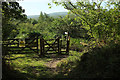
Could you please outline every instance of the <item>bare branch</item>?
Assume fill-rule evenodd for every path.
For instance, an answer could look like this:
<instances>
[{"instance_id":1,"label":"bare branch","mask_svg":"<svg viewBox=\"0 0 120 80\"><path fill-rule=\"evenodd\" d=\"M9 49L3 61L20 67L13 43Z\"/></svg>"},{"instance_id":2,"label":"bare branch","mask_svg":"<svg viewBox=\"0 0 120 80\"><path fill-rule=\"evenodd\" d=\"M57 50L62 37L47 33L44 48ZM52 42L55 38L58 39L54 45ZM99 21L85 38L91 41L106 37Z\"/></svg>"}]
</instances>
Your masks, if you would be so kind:
<instances>
[{"instance_id":1,"label":"bare branch","mask_svg":"<svg viewBox=\"0 0 120 80\"><path fill-rule=\"evenodd\" d=\"M66 9L71 10L73 10L73 8L69 8L64 2L64 7L65 5Z\"/></svg>"},{"instance_id":2,"label":"bare branch","mask_svg":"<svg viewBox=\"0 0 120 80\"><path fill-rule=\"evenodd\" d=\"M70 1L69 3L72 7L76 9L76 8Z\"/></svg>"}]
</instances>

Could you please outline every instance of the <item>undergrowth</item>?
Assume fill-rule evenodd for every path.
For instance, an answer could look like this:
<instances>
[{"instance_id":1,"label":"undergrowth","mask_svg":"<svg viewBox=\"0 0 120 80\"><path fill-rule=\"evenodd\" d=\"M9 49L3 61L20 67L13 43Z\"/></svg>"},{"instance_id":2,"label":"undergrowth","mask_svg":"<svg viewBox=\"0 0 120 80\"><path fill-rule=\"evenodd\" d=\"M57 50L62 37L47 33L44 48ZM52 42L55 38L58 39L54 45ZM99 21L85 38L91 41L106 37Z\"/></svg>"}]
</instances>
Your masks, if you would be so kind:
<instances>
[{"instance_id":1,"label":"undergrowth","mask_svg":"<svg viewBox=\"0 0 120 80\"><path fill-rule=\"evenodd\" d=\"M59 74L62 74L63 77L72 78L119 78L120 70L120 53L119 55L120 51L120 45L116 44L111 44L113 45L109 45L99 48L96 47L87 52L83 53L82 57L80 54L78 54L73 56L69 56L68 59L67 59L62 62L58 64L58 69L60 70Z\"/></svg>"},{"instance_id":2,"label":"undergrowth","mask_svg":"<svg viewBox=\"0 0 120 80\"><path fill-rule=\"evenodd\" d=\"M56 73L51 72L53 71L48 70L48 66L47 68L44 64L52 60L51 58L39 58L38 55L34 54L11 54L9 59L9 55L4 58L9 60L4 60L6 61L10 61L10 65L12 66L8 67L4 67L8 65L3 65L3 74L4 80L9 80L8 77L9 78L11 78L15 80L37 80L41 78L119 78L120 70L120 50L120 46L119 44L115 44L111 43L113 44L109 44L102 47L94 47L86 51L79 52L70 50L69 55L70 56L62 60L57 64ZM5 79L6 75L8 78L6 78ZM14 79L13 77L14 75Z\"/></svg>"}]
</instances>

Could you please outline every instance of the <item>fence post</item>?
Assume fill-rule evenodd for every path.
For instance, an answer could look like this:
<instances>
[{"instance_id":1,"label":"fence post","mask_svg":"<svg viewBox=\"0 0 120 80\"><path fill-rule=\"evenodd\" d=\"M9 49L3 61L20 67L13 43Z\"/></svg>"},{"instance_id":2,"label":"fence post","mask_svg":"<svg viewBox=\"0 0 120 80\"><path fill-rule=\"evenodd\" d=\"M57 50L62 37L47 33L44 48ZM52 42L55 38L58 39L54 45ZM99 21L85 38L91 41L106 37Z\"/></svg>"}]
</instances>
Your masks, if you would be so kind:
<instances>
[{"instance_id":1,"label":"fence post","mask_svg":"<svg viewBox=\"0 0 120 80\"><path fill-rule=\"evenodd\" d=\"M60 47L59 42L60 44L59 40L59 36L57 40L58 42L58 55L60 52Z\"/></svg>"},{"instance_id":2,"label":"fence post","mask_svg":"<svg viewBox=\"0 0 120 80\"><path fill-rule=\"evenodd\" d=\"M40 57L42 53L42 39L40 37Z\"/></svg>"},{"instance_id":3,"label":"fence post","mask_svg":"<svg viewBox=\"0 0 120 80\"><path fill-rule=\"evenodd\" d=\"M62 44L62 40L60 40L60 53L61 55L61 50Z\"/></svg>"},{"instance_id":4,"label":"fence post","mask_svg":"<svg viewBox=\"0 0 120 80\"><path fill-rule=\"evenodd\" d=\"M42 53L44 57L44 50L45 52L44 48L45 50L44 39L42 39L42 45L43 49Z\"/></svg>"},{"instance_id":5,"label":"fence post","mask_svg":"<svg viewBox=\"0 0 120 80\"><path fill-rule=\"evenodd\" d=\"M38 40L38 34L37 36L37 52L39 55L39 51Z\"/></svg>"},{"instance_id":6,"label":"fence post","mask_svg":"<svg viewBox=\"0 0 120 80\"><path fill-rule=\"evenodd\" d=\"M43 45L44 47L44 42L43 38L40 38L40 57L44 56L44 48Z\"/></svg>"},{"instance_id":7,"label":"fence post","mask_svg":"<svg viewBox=\"0 0 120 80\"><path fill-rule=\"evenodd\" d=\"M69 53L69 49L70 39L70 35L69 38L67 40L67 44L66 53L70 54Z\"/></svg>"}]
</instances>

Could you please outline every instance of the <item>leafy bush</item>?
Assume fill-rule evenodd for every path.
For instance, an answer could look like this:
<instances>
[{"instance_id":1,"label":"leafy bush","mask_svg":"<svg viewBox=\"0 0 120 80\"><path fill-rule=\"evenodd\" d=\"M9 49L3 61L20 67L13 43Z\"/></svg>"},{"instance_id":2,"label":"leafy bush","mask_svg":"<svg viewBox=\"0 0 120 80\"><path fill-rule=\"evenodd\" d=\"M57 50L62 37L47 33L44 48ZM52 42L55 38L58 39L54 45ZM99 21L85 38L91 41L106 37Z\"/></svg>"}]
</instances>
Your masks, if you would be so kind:
<instances>
[{"instance_id":1,"label":"leafy bush","mask_svg":"<svg viewBox=\"0 0 120 80\"><path fill-rule=\"evenodd\" d=\"M83 45L80 44L80 42L87 42L87 40L78 38L79 39L73 38L71 38L70 41L70 49L76 51L81 51L79 52L83 51Z\"/></svg>"},{"instance_id":2,"label":"leafy bush","mask_svg":"<svg viewBox=\"0 0 120 80\"><path fill-rule=\"evenodd\" d=\"M80 61L80 56L84 53L80 53L75 51L70 51L69 55L71 55L69 57L65 59L58 63L57 68L58 72L61 74L66 74L71 71L74 67L76 67L78 61ZM63 76L62 75L62 77L63 77Z\"/></svg>"},{"instance_id":3,"label":"leafy bush","mask_svg":"<svg viewBox=\"0 0 120 80\"><path fill-rule=\"evenodd\" d=\"M120 63L120 45L114 44L112 46L108 46L101 48L94 48L92 51L85 53L81 56L81 60L79 61L77 66L70 72L68 77L72 77L72 78L76 77L81 78L100 78L98 77L105 78L115 78L119 77L120 71L120 67L119 69Z\"/></svg>"}]
</instances>

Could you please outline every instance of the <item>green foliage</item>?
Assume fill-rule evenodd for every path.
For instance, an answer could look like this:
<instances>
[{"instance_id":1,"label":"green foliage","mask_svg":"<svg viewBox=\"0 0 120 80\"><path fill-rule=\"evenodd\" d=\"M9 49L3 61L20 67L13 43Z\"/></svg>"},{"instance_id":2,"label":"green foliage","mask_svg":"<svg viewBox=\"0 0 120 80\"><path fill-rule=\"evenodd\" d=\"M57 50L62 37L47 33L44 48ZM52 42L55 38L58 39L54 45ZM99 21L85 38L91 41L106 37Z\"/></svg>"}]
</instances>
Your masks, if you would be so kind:
<instances>
[{"instance_id":1,"label":"green foliage","mask_svg":"<svg viewBox=\"0 0 120 80\"><path fill-rule=\"evenodd\" d=\"M108 46L107 48L107 46L103 48L98 48L98 49L96 48L91 51L92 52L84 53L82 57L81 55L81 61L78 62L78 66L74 69L73 70L69 75L69 77L72 76L72 77L87 78L100 78L98 77L105 78L115 78L119 77L119 75L120 71L119 73L120 68L117 66L119 66L119 62L120 54L119 56L120 49L119 45L115 44L111 45L113 46ZM76 74L73 74L74 73Z\"/></svg>"},{"instance_id":2,"label":"green foliage","mask_svg":"<svg viewBox=\"0 0 120 80\"><path fill-rule=\"evenodd\" d=\"M60 74L67 75L72 69L76 67L78 61L80 61L80 57L81 57L83 53L81 53L74 51L70 51L69 56L69 57L65 59L58 63L57 68L57 69L59 72L58 73ZM63 76L62 75L62 77L63 77ZM65 77L65 76L64 75L64 77Z\"/></svg>"},{"instance_id":3,"label":"green foliage","mask_svg":"<svg viewBox=\"0 0 120 80\"><path fill-rule=\"evenodd\" d=\"M38 23L38 21L34 19L33 19L32 18L31 23L34 25Z\"/></svg>"},{"instance_id":4,"label":"green foliage","mask_svg":"<svg viewBox=\"0 0 120 80\"><path fill-rule=\"evenodd\" d=\"M61 72L58 73L64 75L61 77L74 78L118 78L120 73L120 71L118 70L120 70L119 66L120 60L119 62L120 57L119 52L120 54L120 45L112 43L114 44L112 45L106 46L102 48L94 48L90 51L89 52L81 53L70 51L70 56L66 59L61 62L57 65L57 69Z\"/></svg>"},{"instance_id":5,"label":"green foliage","mask_svg":"<svg viewBox=\"0 0 120 80\"><path fill-rule=\"evenodd\" d=\"M44 17L42 12L41 12L39 17L38 22L44 21Z\"/></svg>"},{"instance_id":6,"label":"green foliage","mask_svg":"<svg viewBox=\"0 0 120 80\"><path fill-rule=\"evenodd\" d=\"M28 22L27 23L23 23L19 24L17 29L19 32L19 34L15 37L18 38L26 38L28 36L26 35L32 32L35 31L36 27L35 29L33 26L34 25Z\"/></svg>"},{"instance_id":7,"label":"green foliage","mask_svg":"<svg viewBox=\"0 0 120 80\"><path fill-rule=\"evenodd\" d=\"M75 21L73 17L74 16L68 15L63 18L61 17L62 18L57 18L57 19L53 21L52 25L52 29L57 31L55 32L60 35L63 35L65 31L66 32L69 32L69 35L74 38L88 38L88 35L86 34L87 30L83 28L81 28L82 24L80 22L82 21L77 20L79 21Z\"/></svg>"},{"instance_id":8,"label":"green foliage","mask_svg":"<svg viewBox=\"0 0 120 80\"><path fill-rule=\"evenodd\" d=\"M23 9L22 8L19 4L20 3L14 2L7 2L9 3L5 2L2 2L2 32L3 34L2 35L3 39L7 39L10 35L10 34L12 31L13 29L15 32L16 28L16 24L13 24L13 22L17 21L19 24L19 21L24 20L26 19L26 15L22 14L23 13L26 11Z\"/></svg>"},{"instance_id":9,"label":"green foliage","mask_svg":"<svg viewBox=\"0 0 120 80\"><path fill-rule=\"evenodd\" d=\"M85 40L83 39L77 38L79 39L73 38L71 38L70 41L70 49L76 51L81 51L79 52L83 51L83 45L80 44L80 42L85 42Z\"/></svg>"},{"instance_id":10,"label":"green foliage","mask_svg":"<svg viewBox=\"0 0 120 80\"><path fill-rule=\"evenodd\" d=\"M58 2L54 4L65 6L64 7L69 10L76 15L75 19L74 19L75 21L71 20L69 24L69 22L70 19L68 17L66 21L60 20L58 21L62 23L64 22L68 23L68 24L65 25L72 25L73 27L73 22L75 26L75 22L78 21L82 23L80 27L85 29L88 30L87 33L89 35L94 38L92 39L94 40L90 39L87 43L88 43L87 49L89 49L89 51L88 52L83 54L83 56L81 56L81 58L78 58L78 63L79 64L72 64L76 62L77 62L77 60L75 60L75 57L70 57L70 60L66 60L62 62L58 65L58 67L61 71L61 74L65 74L66 75L68 74L67 78L100 78L98 77L106 78L119 77L119 73L120 73L118 70L119 70L118 65L119 67L119 59L120 55L118 54L120 49L119 45L119 37L120 35L118 30L120 29L119 26L120 17L119 13L120 14L119 2L107 2L106 8L101 7L102 1L101 1L97 3L95 2L78 2L74 3L74 4L70 2L66 3L67 2L63 3ZM74 44L78 44L78 46L80 41L74 40L71 39L72 43L71 47L79 47L76 45L74 46ZM67 27L66 26L62 28L65 30L66 28L66 32L69 29L69 31L75 29L70 29ZM60 32L63 29L61 28L57 27ZM77 65L74 69L72 66L72 65ZM56 22L56 26L57 25L62 25L64 24L57 24L58 22ZM74 31L75 33L76 35L76 31ZM79 60L80 59L80 62Z\"/></svg>"},{"instance_id":11,"label":"green foliage","mask_svg":"<svg viewBox=\"0 0 120 80\"><path fill-rule=\"evenodd\" d=\"M120 30L119 32L118 29L119 31L119 24L120 26L119 22L120 20L119 15L120 17L119 5L120 3L118 2L114 2L110 1L106 2L106 8L102 8L104 7L102 6L101 5L103 1L99 1L97 4L97 2L93 2L87 1L89 2L78 2L74 3L70 2L66 3L66 2L61 3L59 2L54 4L60 5L62 4L65 8L69 10L77 16L79 17L75 18L75 20L81 20L82 24L82 27L88 30L87 34L90 35L91 35L91 37L102 39L107 40L105 41L109 40L109 36L111 38L112 36L115 40L117 35L118 37L119 35Z\"/></svg>"}]
</instances>

